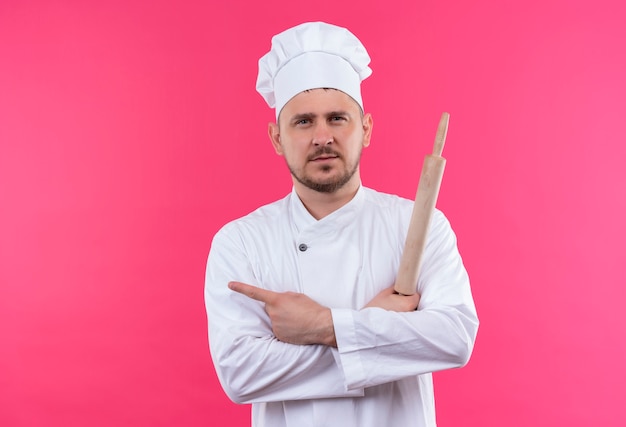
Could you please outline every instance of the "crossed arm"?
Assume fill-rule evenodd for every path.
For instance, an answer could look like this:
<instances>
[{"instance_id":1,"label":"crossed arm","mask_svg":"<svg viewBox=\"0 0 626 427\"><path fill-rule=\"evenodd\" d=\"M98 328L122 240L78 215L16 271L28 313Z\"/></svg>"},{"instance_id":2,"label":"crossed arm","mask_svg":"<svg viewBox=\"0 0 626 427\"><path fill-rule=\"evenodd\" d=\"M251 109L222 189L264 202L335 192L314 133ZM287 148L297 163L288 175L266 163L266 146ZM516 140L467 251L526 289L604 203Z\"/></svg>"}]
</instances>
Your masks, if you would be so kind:
<instances>
[{"instance_id":1,"label":"crossed arm","mask_svg":"<svg viewBox=\"0 0 626 427\"><path fill-rule=\"evenodd\" d=\"M332 317L330 309L316 302L304 294L292 292L278 293L239 282L229 282L229 288L250 298L264 303L266 311L272 324L272 330L277 339L283 342L302 345L313 344L321 344L333 347L337 347ZM408 312L416 310L421 296L417 293L409 296L397 294L392 287L383 290L363 308L376 307L391 311L402 312Z\"/></svg>"},{"instance_id":2,"label":"crossed arm","mask_svg":"<svg viewBox=\"0 0 626 427\"><path fill-rule=\"evenodd\" d=\"M269 264L263 257L251 259L238 230L233 226L215 236L207 267L205 297L208 317L211 352L221 384L231 399L240 403L267 402L336 397L362 396L366 388L421 374L462 366L470 357L478 324L467 275L456 247L456 239L443 218L433 228L437 240L430 245L418 294L411 297L394 294L392 287L385 289L369 301L360 299L333 309L328 302L319 303L306 295L286 291L289 286L277 286L270 291L272 276L255 267ZM297 284L298 276L285 274L284 279ZM265 248L257 248L254 254L265 254ZM264 284L263 289L244 284ZM419 302L420 311L413 311Z\"/></svg>"}]
</instances>

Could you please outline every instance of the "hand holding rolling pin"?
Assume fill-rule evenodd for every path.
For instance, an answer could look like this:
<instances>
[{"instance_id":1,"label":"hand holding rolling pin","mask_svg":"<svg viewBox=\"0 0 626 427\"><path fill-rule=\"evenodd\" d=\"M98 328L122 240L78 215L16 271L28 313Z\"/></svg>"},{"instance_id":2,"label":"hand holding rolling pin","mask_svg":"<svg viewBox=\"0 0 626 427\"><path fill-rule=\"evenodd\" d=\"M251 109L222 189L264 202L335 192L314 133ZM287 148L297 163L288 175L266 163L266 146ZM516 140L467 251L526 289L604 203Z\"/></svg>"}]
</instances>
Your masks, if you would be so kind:
<instances>
[{"instance_id":1,"label":"hand holding rolling pin","mask_svg":"<svg viewBox=\"0 0 626 427\"><path fill-rule=\"evenodd\" d=\"M394 288L396 292L402 295L412 295L416 292L422 256L425 246L430 220L436 204L446 162L445 158L441 157L446 137L449 119L449 114L445 112L441 116L434 144L433 153L425 158L419 182L413 209L398 273Z\"/></svg>"}]
</instances>

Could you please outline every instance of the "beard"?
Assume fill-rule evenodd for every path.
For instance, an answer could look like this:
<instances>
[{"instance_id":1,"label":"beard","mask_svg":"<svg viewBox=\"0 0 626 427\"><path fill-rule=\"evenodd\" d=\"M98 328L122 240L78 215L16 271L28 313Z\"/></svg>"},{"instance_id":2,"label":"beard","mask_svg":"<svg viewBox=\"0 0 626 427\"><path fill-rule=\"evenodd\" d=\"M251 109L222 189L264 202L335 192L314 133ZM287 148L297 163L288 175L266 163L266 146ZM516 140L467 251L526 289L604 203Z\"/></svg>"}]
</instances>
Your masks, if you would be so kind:
<instances>
[{"instance_id":1,"label":"beard","mask_svg":"<svg viewBox=\"0 0 626 427\"><path fill-rule=\"evenodd\" d=\"M344 163L344 167L339 175L315 180L306 173L304 169L296 170L291 164L287 163L289 169L292 176L300 183L306 187L317 192L330 194L335 192L348 183L357 171L360 161L361 151L359 151L357 161L352 164L348 164ZM309 156L306 160L310 161L319 156L326 154L334 155L340 159L344 158L329 147L325 146L319 149ZM334 168L329 165L325 165L320 168L324 172L329 172Z\"/></svg>"}]
</instances>

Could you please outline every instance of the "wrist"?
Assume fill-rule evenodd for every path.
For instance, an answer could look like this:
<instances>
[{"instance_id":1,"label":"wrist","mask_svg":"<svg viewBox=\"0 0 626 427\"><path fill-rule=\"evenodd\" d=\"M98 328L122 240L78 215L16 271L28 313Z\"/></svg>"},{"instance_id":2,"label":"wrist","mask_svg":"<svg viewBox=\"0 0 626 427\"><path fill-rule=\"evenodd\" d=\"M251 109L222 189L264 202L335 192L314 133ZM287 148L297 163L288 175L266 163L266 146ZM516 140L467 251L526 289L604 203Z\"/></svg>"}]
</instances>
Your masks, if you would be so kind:
<instances>
[{"instance_id":1,"label":"wrist","mask_svg":"<svg viewBox=\"0 0 626 427\"><path fill-rule=\"evenodd\" d=\"M317 324L321 326L319 332L320 334L320 344L336 348L337 344L331 310L329 308L325 308L322 312L320 322Z\"/></svg>"}]
</instances>

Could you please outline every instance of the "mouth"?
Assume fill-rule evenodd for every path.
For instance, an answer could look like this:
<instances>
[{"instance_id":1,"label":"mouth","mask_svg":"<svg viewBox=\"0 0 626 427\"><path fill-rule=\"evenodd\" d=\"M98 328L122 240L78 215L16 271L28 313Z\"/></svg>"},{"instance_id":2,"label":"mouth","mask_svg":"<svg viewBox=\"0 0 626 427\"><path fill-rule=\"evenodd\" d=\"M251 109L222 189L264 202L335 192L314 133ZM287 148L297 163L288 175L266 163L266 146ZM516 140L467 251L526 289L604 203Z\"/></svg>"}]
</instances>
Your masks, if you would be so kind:
<instances>
[{"instance_id":1,"label":"mouth","mask_svg":"<svg viewBox=\"0 0 626 427\"><path fill-rule=\"evenodd\" d=\"M329 161L340 157L338 153L332 151L326 150L325 150L321 152L318 151L309 157L309 161L314 162L320 162Z\"/></svg>"},{"instance_id":2,"label":"mouth","mask_svg":"<svg viewBox=\"0 0 626 427\"><path fill-rule=\"evenodd\" d=\"M338 156L334 155L322 155L324 156L320 156L314 157L310 160L316 162L321 162L331 160L338 158Z\"/></svg>"}]
</instances>

